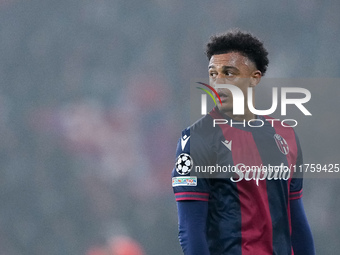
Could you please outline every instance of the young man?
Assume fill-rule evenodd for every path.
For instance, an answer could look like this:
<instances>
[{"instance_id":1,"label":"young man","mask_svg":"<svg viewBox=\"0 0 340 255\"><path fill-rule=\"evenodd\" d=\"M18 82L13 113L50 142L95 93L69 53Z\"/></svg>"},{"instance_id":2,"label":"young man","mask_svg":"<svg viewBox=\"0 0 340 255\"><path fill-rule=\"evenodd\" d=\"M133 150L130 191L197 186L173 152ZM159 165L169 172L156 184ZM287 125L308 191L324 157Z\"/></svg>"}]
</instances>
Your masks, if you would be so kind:
<instances>
[{"instance_id":1,"label":"young man","mask_svg":"<svg viewBox=\"0 0 340 255\"><path fill-rule=\"evenodd\" d=\"M177 147L176 158L176 165L172 173L172 183L178 207L179 229L179 238L184 254L189 255L289 255L315 255L312 235L305 214L302 202L302 180L292 171L281 171L302 164L302 153L298 139L292 127L285 127L268 116L256 116L249 110L247 105L248 89L257 86L266 71L268 63L267 52L262 43L253 35L239 31L232 31L225 34L213 36L207 46L206 54L209 60L209 79L211 87L216 87L216 84L231 84L241 89L244 95L244 115L233 115L233 97L230 90L224 88L216 89L221 101L211 112L183 131ZM228 173L219 173L211 178L199 176L195 169L209 169L209 166L229 167ZM229 123L219 124L213 123L217 119L225 119ZM274 166L275 170L264 167Z\"/></svg>"}]
</instances>

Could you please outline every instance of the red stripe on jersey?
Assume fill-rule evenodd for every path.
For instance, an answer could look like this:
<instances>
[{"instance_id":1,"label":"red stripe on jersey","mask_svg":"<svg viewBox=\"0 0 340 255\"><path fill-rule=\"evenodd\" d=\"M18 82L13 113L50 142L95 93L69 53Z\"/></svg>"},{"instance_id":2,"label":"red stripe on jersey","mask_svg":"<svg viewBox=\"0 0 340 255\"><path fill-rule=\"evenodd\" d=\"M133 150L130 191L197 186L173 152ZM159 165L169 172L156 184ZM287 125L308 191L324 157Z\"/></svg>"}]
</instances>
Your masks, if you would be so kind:
<instances>
[{"instance_id":1,"label":"red stripe on jersey","mask_svg":"<svg viewBox=\"0 0 340 255\"><path fill-rule=\"evenodd\" d=\"M273 246L272 242L273 238L273 234L271 216L269 206L266 181L260 181L258 187L254 180L247 181L244 179L237 183L241 212L242 255L253 255L255 250L257 255L262 255L273 254ZM251 132L243 131L234 127L230 127L227 123L222 125L219 125L223 133L225 139L232 142L231 151L234 165L243 164L246 166L262 166L262 161ZM213 118L222 118L214 111L210 113ZM247 143L247 147L243 146ZM248 158L244 156L248 154Z\"/></svg>"},{"instance_id":2,"label":"red stripe on jersey","mask_svg":"<svg viewBox=\"0 0 340 255\"><path fill-rule=\"evenodd\" d=\"M209 193L195 192L179 192L174 194L179 195L196 195L205 196L209 197Z\"/></svg>"},{"instance_id":3,"label":"red stripe on jersey","mask_svg":"<svg viewBox=\"0 0 340 255\"><path fill-rule=\"evenodd\" d=\"M294 200L302 198L303 195L301 193L301 195L296 197L290 198L290 200Z\"/></svg>"},{"instance_id":4,"label":"red stripe on jersey","mask_svg":"<svg viewBox=\"0 0 340 255\"><path fill-rule=\"evenodd\" d=\"M182 197L180 198L176 198L176 201L193 200L202 201L208 202L210 200L207 198L191 197Z\"/></svg>"},{"instance_id":5,"label":"red stripe on jersey","mask_svg":"<svg viewBox=\"0 0 340 255\"><path fill-rule=\"evenodd\" d=\"M275 124L274 125L275 132L285 139L287 143L289 148L289 152L286 156L288 164L288 168L296 164L297 157L298 153L298 151L295 134L293 128L287 127L283 127L280 122L274 121L270 121ZM268 116L263 116L267 119L274 119ZM294 172L291 172L291 176L292 174Z\"/></svg>"},{"instance_id":6,"label":"red stripe on jersey","mask_svg":"<svg viewBox=\"0 0 340 255\"><path fill-rule=\"evenodd\" d=\"M291 177L292 177L293 173L292 169L295 169L290 166L296 165L298 150L297 146L296 141L295 133L293 129L289 127L283 127L279 124L273 120L275 132L281 136L285 139L287 143L289 148L289 152L286 156L288 164L288 167L291 167L291 171L290 176ZM288 214L288 218L289 222L290 234L292 233L291 218L290 205L289 201L287 206ZM290 196L290 188L291 178L288 181L288 193ZM274 119L268 116L265 116L266 119ZM293 248L292 249L292 255L294 255ZM288 199L291 200L291 198Z\"/></svg>"},{"instance_id":7,"label":"red stripe on jersey","mask_svg":"<svg viewBox=\"0 0 340 255\"><path fill-rule=\"evenodd\" d=\"M179 193L175 193L176 201L191 200L205 201L209 201L209 193L195 192L177 192Z\"/></svg>"},{"instance_id":8,"label":"red stripe on jersey","mask_svg":"<svg viewBox=\"0 0 340 255\"><path fill-rule=\"evenodd\" d=\"M291 192L290 195L294 195L302 193L302 189L299 191L295 192Z\"/></svg>"},{"instance_id":9,"label":"red stripe on jersey","mask_svg":"<svg viewBox=\"0 0 340 255\"><path fill-rule=\"evenodd\" d=\"M289 200L295 200L301 198L303 195L303 191L302 189L298 192L290 193L289 198Z\"/></svg>"},{"instance_id":10,"label":"red stripe on jersey","mask_svg":"<svg viewBox=\"0 0 340 255\"><path fill-rule=\"evenodd\" d=\"M267 193L267 186L265 181L260 181L258 187L255 181L249 181L243 180L237 184L239 194L242 222L242 255L251 255L257 250L257 255L266 254L273 254L272 239L272 224ZM233 136L233 149L236 148L232 153L234 165L241 163L247 166L262 166L262 161L251 133L246 131L241 137L239 131L234 133L239 136ZM241 142L244 138L247 141L248 147L244 147L245 142ZM237 148L243 146L242 150L238 151ZM246 157L243 155L248 155L251 157Z\"/></svg>"}]
</instances>

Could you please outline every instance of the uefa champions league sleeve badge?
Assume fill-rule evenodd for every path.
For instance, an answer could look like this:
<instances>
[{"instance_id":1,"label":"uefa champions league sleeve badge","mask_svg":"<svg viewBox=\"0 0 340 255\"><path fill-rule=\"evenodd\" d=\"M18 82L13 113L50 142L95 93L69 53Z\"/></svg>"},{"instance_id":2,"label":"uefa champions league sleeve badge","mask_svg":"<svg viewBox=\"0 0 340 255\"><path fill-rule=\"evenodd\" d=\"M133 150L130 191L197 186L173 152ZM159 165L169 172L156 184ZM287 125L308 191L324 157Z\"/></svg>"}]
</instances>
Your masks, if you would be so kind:
<instances>
[{"instance_id":1,"label":"uefa champions league sleeve badge","mask_svg":"<svg viewBox=\"0 0 340 255\"><path fill-rule=\"evenodd\" d=\"M181 153L177 158L176 163L176 170L178 174L183 175L189 174L193 166L193 161L190 155L189 155L185 153Z\"/></svg>"}]
</instances>

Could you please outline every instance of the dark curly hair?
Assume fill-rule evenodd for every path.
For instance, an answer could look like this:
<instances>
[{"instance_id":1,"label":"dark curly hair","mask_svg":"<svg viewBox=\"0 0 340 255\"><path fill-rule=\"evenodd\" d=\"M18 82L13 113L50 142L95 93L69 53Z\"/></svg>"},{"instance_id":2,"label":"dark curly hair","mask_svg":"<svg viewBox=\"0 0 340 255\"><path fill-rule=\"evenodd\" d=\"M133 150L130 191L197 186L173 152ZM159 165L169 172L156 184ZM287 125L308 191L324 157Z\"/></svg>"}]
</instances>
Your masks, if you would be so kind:
<instances>
[{"instance_id":1,"label":"dark curly hair","mask_svg":"<svg viewBox=\"0 0 340 255\"><path fill-rule=\"evenodd\" d=\"M214 35L210 37L210 41L207 43L205 52L209 60L210 60L212 56L218 54L222 54L232 52L238 52L249 59L255 64L257 69L261 71L263 76L266 72L269 61L267 57L268 53L264 47L262 42L256 37L249 33L235 29L229 31L226 33Z\"/></svg>"}]
</instances>

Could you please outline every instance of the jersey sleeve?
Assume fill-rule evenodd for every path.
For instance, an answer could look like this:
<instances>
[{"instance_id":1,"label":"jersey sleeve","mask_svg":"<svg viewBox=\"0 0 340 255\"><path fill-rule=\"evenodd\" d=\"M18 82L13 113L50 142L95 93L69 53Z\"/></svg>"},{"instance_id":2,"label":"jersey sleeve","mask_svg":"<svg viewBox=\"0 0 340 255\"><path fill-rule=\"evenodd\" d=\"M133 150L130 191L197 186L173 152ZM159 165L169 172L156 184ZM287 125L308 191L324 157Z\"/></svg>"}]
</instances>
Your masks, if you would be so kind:
<instances>
[{"instance_id":1,"label":"jersey sleeve","mask_svg":"<svg viewBox=\"0 0 340 255\"><path fill-rule=\"evenodd\" d=\"M204 178L198 178L197 174L195 174L195 165L207 165L206 158L208 158L204 154L207 149L200 137L195 135L194 138L190 134L190 128L186 128L182 133L182 135L177 144L176 155L176 159L174 168L172 172L172 184L173 190L175 194L176 201L192 200L205 201L209 201L209 183L208 179ZM193 143L192 139L195 139L195 142Z\"/></svg>"},{"instance_id":2,"label":"jersey sleeve","mask_svg":"<svg viewBox=\"0 0 340 255\"><path fill-rule=\"evenodd\" d=\"M297 153L297 157L295 171L293 174L293 177L290 184L290 190L289 199L292 200L298 199L302 197L303 193L303 168L298 166L303 166L303 157L301 148L299 140L296 134L295 135L297 144L297 148L298 152Z\"/></svg>"},{"instance_id":3,"label":"jersey sleeve","mask_svg":"<svg viewBox=\"0 0 340 255\"><path fill-rule=\"evenodd\" d=\"M315 250L313 238L312 234L304 209L303 204L301 199L290 200L291 219L292 233L291 231L292 248L293 246L294 255L315 255Z\"/></svg>"}]
</instances>

